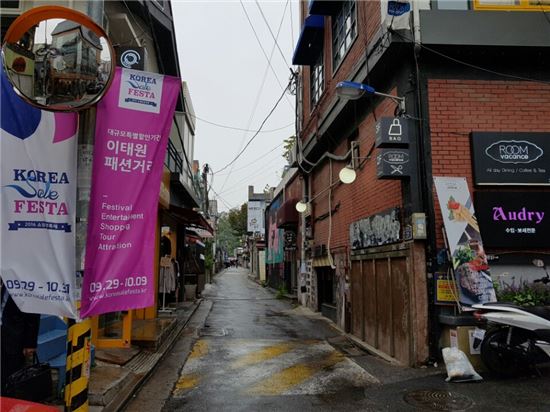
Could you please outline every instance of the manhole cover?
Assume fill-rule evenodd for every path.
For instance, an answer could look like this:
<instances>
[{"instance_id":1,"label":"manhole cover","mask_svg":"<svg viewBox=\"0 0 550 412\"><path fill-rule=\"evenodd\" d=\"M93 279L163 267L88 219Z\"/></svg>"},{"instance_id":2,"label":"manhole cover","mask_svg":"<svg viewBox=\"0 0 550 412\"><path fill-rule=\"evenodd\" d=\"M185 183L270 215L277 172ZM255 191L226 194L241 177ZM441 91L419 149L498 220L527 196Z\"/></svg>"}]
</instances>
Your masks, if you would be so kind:
<instances>
[{"instance_id":1,"label":"manhole cover","mask_svg":"<svg viewBox=\"0 0 550 412\"><path fill-rule=\"evenodd\" d=\"M404 397L405 402L412 406L428 410L439 411L458 411L465 410L471 407L474 402L466 396L442 390L419 390L408 392Z\"/></svg>"}]
</instances>

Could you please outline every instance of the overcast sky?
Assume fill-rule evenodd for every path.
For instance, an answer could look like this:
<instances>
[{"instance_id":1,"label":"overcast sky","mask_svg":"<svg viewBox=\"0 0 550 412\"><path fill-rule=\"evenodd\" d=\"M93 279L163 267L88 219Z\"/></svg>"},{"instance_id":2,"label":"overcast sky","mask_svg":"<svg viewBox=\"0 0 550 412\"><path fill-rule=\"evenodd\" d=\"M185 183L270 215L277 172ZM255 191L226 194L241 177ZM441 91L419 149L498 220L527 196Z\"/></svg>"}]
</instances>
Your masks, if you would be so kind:
<instances>
[{"instance_id":1,"label":"overcast sky","mask_svg":"<svg viewBox=\"0 0 550 412\"><path fill-rule=\"evenodd\" d=\"M215 173L227 165L254 134L281 96L289 81L292 53L299 34L298 0L256 1L201 1L173 0L172 5L182 77L188 84L197 119L194 159L199 160L201 164L208 163ZM266 185L274 186L278 184L285 161L282 156L282 143L284 139L294 134L295 97L286 92L284 97L262 129L273 132L259 134L233 166L215 174L213 186L220 210L236 207L247 201L248 185L254 185L256 192L261 192ZM225 126L253 130L248 132L211 125L203 120ZM280 48L275 46L274 35ZM248 14L251 24L247 18L243 6ZM270 24L272 35L265 20Z\"/></svg>"}]
</instances>

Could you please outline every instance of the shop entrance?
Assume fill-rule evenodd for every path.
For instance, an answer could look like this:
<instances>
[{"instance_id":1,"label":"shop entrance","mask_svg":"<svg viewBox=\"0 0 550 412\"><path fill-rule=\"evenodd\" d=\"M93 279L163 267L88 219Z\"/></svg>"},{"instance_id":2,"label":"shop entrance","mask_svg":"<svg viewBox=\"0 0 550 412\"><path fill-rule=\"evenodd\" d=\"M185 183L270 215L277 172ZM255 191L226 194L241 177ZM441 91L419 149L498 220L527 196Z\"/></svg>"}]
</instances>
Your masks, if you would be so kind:
<instances>
[{"instance_id":1,"label":"shop entrance","mask_svg":"<svg viewBox=\"0 0 550 412\"><path fill-rule=\"evenodd\" d=\"M336 287L335 270L328 266L315 267L315 269L317 276L317 310L321 312L326 317L336 322L337 320L336 297Z\"/></svg>"}]
</instances>

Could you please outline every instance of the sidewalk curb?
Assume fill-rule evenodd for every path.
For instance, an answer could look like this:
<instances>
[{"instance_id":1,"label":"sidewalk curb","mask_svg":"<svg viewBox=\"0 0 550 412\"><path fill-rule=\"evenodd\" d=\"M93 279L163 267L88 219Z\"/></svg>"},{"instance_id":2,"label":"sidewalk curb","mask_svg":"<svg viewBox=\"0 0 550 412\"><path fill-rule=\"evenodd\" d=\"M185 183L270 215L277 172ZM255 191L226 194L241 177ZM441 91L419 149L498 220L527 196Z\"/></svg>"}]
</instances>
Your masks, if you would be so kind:
<instances>
[{"instance_id":1,"label":"sidewalk curb","mask_svg":"<svg viewBox=\"0 0 550 412\"><path fill-rule=\"evenodd\" d=\"M191 319L203 302L203 298L200 298L189 315L187 317L181 324L177 324L164 345L161 345L162 351L152 352L152 354L161 354L157 358L154 364L146 373L138 375L131 371L128 375L129 382L124 384L119 394L112 399L102 410L104 412L115 412L120 410L130 401L133 396L147 381L156 369L157 366L174 345Z\"/></svg>"}]
</instances>

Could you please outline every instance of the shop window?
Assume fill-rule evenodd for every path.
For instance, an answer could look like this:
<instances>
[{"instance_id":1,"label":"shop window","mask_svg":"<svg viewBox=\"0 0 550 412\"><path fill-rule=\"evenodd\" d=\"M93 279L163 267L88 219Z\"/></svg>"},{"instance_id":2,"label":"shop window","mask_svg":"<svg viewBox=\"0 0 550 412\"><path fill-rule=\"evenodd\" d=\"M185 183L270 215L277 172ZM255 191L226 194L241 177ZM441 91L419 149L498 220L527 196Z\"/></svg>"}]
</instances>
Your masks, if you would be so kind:
<instances>
[{"instance_id":1,"label":"shop window","mask_svg":"<svg viewBox=\"0 0 550 412\"><path fill-rule=\"evenodd\" d=\"M336 71L348 51L351 47L357 35L357 18L356 1L349 0L342 3L342 7L338 15L333 18L332 27L332 42L333 64L333 71Z\"/></svg>"},{"instance_id":2,"label":"shop window","mask_svg":"<svg viewBox=\"0 0 550 412\"><path fill-rule=\"evenodd\" d=\"M20 1L18 0L4 0L0 1L0 8L7 9L19 9L20 7Z\"/></svg>"},{"instance_id":3,"label":"shop window","mask_svg":"<svg viewBox=\"0 0 550 412\"><path fill-rule=\"evenodd\" d=\"M475 10L487 10L528 11L533 11L550 10L550 0L474 0L473 6Z\"/></svg>"},{"instance_id":4,"label":"shop window","mask_svg":"<svg viewBox=\"0 0 550 412\"><path fill-rule=\"evenodd\" d=\"M321 54L315 65L310 68L310 84L311 106L312 108L318 103L322 94L324 90L324 72L323 55Z\"/></svg>"}]
</instances>

